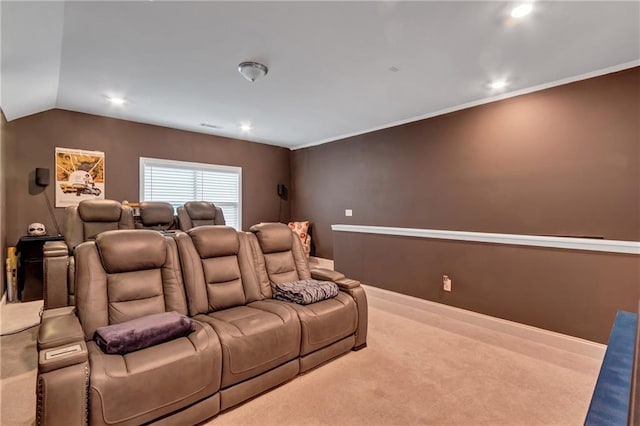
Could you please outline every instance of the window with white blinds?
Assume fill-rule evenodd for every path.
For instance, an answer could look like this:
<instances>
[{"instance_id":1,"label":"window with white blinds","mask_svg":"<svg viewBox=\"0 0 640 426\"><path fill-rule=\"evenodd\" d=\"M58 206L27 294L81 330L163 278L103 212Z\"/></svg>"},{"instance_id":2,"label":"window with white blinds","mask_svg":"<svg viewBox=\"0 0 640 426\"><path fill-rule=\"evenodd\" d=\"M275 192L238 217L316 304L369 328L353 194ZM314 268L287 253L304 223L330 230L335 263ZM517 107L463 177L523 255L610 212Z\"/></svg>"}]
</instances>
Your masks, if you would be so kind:
<instances>
[{"instance_id":1,"label":"window with white blinds","mask_svg":"<svg viewBox=\"0 0 640 426\"><path fill-rule=\"evenodd\" d=\"M217 165L140 157L140 201L158 201L169 202L176 208L189 201L209 201L222 208L225 218L226 224L238 230L242 230L241 217L241 183L242 167L237 167Z\"/></svg>"}]
</instances>

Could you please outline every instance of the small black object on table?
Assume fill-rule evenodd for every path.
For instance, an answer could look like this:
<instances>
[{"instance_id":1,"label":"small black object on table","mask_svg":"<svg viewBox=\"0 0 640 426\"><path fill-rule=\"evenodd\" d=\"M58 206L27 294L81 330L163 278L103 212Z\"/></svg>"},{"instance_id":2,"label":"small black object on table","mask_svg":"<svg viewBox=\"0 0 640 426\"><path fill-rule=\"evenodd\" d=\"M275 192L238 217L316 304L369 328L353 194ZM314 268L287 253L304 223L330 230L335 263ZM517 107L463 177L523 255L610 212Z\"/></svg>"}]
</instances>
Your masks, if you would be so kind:
<instances>
[{"instance_id":1,"label":"small black object on table","mask_svg":"<svg viewBox=\"0 0 640 426\"><path fill-rule=\"evenodd\" d=\"M43 299L43 246L48 241L60 241L64 240L64 236L53 236L45 235L43 236L22 236L19 240L16 249L18 256L17 283L19 299L24 302Z\"/></svg>"}]
</instances>

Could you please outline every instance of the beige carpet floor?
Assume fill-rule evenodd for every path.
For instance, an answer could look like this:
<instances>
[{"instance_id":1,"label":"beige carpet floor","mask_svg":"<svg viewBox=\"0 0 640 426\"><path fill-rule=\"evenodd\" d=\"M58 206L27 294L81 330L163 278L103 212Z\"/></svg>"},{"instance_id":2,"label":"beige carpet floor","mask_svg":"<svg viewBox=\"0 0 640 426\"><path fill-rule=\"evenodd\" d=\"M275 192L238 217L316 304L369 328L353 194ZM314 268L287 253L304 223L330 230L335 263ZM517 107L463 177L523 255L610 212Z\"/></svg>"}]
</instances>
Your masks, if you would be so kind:
<instances>
[{"instance_id":1,"label":"beige carpet floor","mask_svg":"<svg viewBox=\"0 0 640 426\"><path fill-rule=\"evenodd\" d=\"M524 340L520 338L449 319L443 316L421 312L371 297L368 348L357 352L352 352L214 418L206 425L512 425L581 425L584 420L601 361ZM36 328L15 335L2 337L0 343L2 357L0 407L1 425L28 425L34 422L36 353L35 344Z\"/></svg>"},{"instance_id":2,"label":"beige carpet floor","mask_svg":"<svg viewBox=\"0 0 640 426\"><path fill-rule=\"evenodd\" d=\"M4 297L0 303L0 335L4 335L10 333L14 333L25 329L31 326L39 324L40 320L40 311L43 306L43 300L23 303L6 303Z\"/></svg>"}]
</instances>

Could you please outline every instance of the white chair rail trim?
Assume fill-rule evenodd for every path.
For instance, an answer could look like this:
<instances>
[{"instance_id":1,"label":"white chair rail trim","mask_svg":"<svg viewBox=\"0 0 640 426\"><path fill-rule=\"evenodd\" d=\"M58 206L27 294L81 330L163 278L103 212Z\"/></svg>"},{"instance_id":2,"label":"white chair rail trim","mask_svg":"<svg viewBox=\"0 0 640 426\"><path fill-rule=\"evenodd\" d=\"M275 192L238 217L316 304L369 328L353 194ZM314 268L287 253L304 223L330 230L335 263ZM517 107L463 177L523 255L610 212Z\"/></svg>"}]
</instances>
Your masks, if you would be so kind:
<instances>
[{"instance_id":1,"label":"white chair rail trim","mask_svg":"<svg viewBox=\"0 0 640 426\"><path fill-rule=\"evenodd\" d=\"M358 225L332 224L332 231L403 236L436 239L467 241L488 243L568 249L640 255L640 242L616 240L606 240L583 238L526 235L443 230Z\"/></svg>"}]
</instances>

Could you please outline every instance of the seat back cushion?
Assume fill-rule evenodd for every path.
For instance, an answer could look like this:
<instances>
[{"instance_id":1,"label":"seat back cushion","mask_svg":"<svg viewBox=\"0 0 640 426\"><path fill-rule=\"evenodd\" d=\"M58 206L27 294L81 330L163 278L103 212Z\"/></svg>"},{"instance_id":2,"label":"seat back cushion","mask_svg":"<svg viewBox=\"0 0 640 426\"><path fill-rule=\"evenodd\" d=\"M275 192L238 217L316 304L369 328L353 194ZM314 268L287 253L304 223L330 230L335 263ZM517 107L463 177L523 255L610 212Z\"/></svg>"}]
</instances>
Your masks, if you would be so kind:
<instances>
[{"instance_id":1,"label":"seat back cushion","mask_svg":"<svg viewBox=\"0 0 640 426\"><path fill-rule=\"evenodd\" d=\"M171 204L163 202L141 202L139 208L141 221L143 226L148 227L162 227L167 229L173 225L174 221L174 209Z\"/></svg>"},{"instance_id":2,"label":"seat back cushion","mask_svg":"<svg viewBox=\"0 0 640 426\"><path fill-rule=\"evenodd\" d=\"M184 204L185 209L191 219L195 221L195 220L214 221L215 219L216 211L215 207L212 203L203 201L194 201L192 202L188 202Z\"/></svg>"},{"instance_id":3,"label":"seat back cushion","mask_svg":"<svg viewBox=\"0 0 640 426\"><path fill-rule=\"evenodd\" d=\"M186 303L175 242L169 238L151 230L119 230L105 232L98 235L95 242L86 242L76 248L75 262L76 266L76 304L85 335L90 340L96 328L128 321L148 315L171 311L186 314Z\"/></svg>"},{"instance_id":4,"label":"seat back cushion","mask_svg":"<svg viewBox=\"0 0 640 426\"><path fill-rule=\"evenodd\" d=\"M262 223L249 228L255 235L261 250L264 256L265 266L265 271L272 286L277 284L301 280L310 279L310 273L306 257L299 239L291 230L287 225L280 223Z\"/></svg>"},{"instance_id":5,"label":"seat back cushion","mask_svg":"<svg viewBox=\"0 0 640 426\"><path fill-rule=\"evenodd\" d=\"M86 200L79 203L78 208L79 215L83 222L119 222L122 210L121 209L122 205L118 202L113 200Z\"/></svg>"},{"instance_id":6,"label":"seat back cushion","mask_svg":"<svg viewBox=\"0 0 640 426\"><path fill-rule=\"evenodd\" d=\"M83 222L83 228L84 240L87 241L91 240L95 240L96 236L101 233L106 231L118 229L118 222Z\"/></svg>"},{"instance_id":7,"label":"seat back cushion","mask_svg":"<svg viewBox=\"0 0 640 426\"><path fill-rule=\"evenodd\" d=\"M179 227L181 230L185 232L194 227L212 225L225 225L224 215L221 208L216 206L212 203L203 201L199 202L188 202L184 205L177 208L177 212Z\"/></svg>"},{"instance_id":8,"label":"seat back cushion","mask_svg":"<svg viewBox=\"0 0 640 426\"><path fill-rule=\"evenodd\" d=\"M65 212L65 239L70 249L85 241L94 240L98 234L109 230L126 229L133 229L134 225L133 216L131 208L127 206L122 206L119 202L112 200L86 200L80 202L77 207L68 207Z\"/></svg>"},{"instance_id":9,"label":"seat back cushion","mask_svg":"<svg viewBox=\"0 0 640 426\"><path fill-rule=\"evenodd\" d=\"M64 235L65 241L70 251L72 251L76 246L85 241L84 236L84 229L82 220L79 215L78 210L78 206L70 206L65 209L64 220Z\"/></svg>"},{"instance_id":10,"label":"seat back cushion","mask_svg":"<svg viewBox=\"0 0 640 426\"><path fill-rule=\"evenodd\" d=\"M184 277L189 310L190 315L212 312L262 299L257 284L257 277L253 265L250 248L244 239L244 235L227 226L202 226L191 229L186 233L180 233L176 236Z\"/></svg>"}]
</instances>

